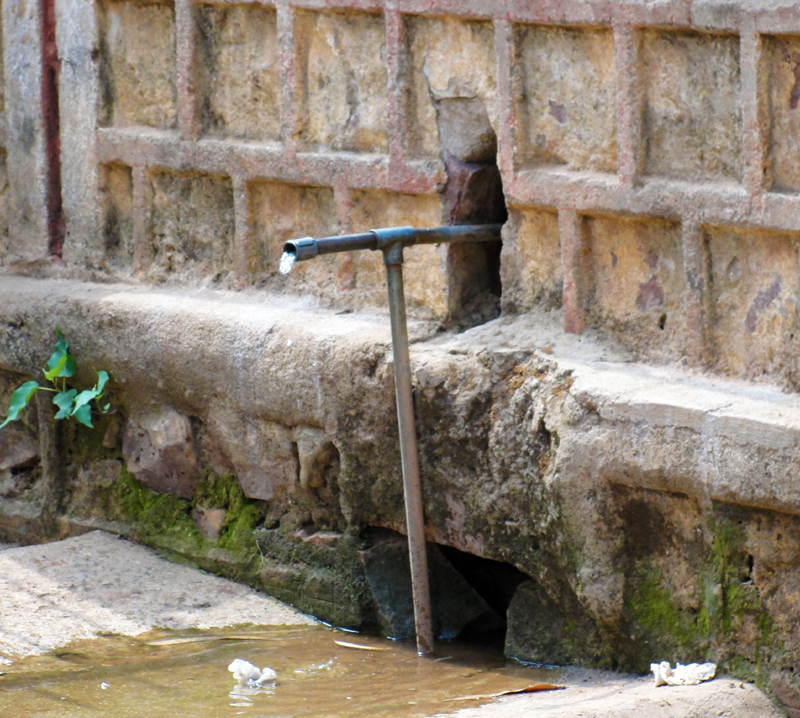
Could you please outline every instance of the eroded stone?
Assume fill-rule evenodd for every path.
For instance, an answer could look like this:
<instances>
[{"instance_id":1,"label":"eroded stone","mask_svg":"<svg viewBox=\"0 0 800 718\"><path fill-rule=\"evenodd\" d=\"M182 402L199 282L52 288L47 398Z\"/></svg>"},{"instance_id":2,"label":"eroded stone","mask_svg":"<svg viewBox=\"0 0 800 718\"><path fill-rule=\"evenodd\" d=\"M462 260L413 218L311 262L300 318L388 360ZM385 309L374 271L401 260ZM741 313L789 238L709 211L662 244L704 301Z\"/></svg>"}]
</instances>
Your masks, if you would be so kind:
<instances>
[{"instance_id":1,"label":"eroded stone","mask_svg":"<svg viewBox=\"0 0 800 718\"><path fill-rule=\"evenodd\" d=\"M27 465L34 461L39 455L38 442L26 432L7 426L0 433L0 470L4 470Z\"/></svg>"},{"instance_id":2,"label":"eroded stone","mask_svg":"<svg viewBox=\"0 0 800 718\"><path fill-rule=\"evenodd\" d=\"M202 3L198 5L197 16L202 61L198 63L200 118L202 129L209 134L259 140L280 140L277 20L275 10L261 5L215 5Z\"/></svg>"},{"instance_id":3,"label":"eroded stone","mask_svg":"<svg viewBox=\"0 0 800 718\"><path fill-rule=\"evenodd\" d=\"M646 154L645 171L649 174L688 180L740 180L742 169L742 124L738 36L652 31L645 31L642 42L641 79L645 100L644 125Z\"/></svg>"},{"instance_id":4,"label":"eroded stone","mask_svg":"<svg viewBox=\"0 0 800 718\"><path fill-rule=\"evenodd\" d=\"M128 471L150 488L160 493L172 493L187 499L192 497L194 488L201 477L191 424L189 418L174 411L168 410L157 413L130 416L126 425L123 440L123 451Z\"/></svg>"},{"instance_id":5,"label":"eroded stone","mask_svg":"<svg viewBox=\"0 0 800 718\"><path fill-rule=\"evenodd\" d=\"M303 144L309 148L375 152L386 152L388 148L386 125L386 95L387 79L385 55L385 30L383 17L377 14L358 12L311 12L296 10L295 15L295 34L297 41L300 119L298 133Z\"/></svg>"},{"instance_id":6,"label":"eroded stone","mask_svg":"<svg viewBox=\"0 0 800 718\"><path fill-rule=\"evenodd\" d=\"M294 447L291 430L280 424L243 415L233 409L215 406L209 412L203 444L208 454L212 468L219 474L234 472L247 498L270 500L296 484L299 471L297 453Z\"/></svg>"},{"instance_id":7,"label":"eroded stone","mask_svg":"<svg viewBox=\"0 0 800 718\"><path fill-rule=\"evenodd\" d=\"M212 541L216 541L218 537L227 513L225 509L215 508L204 508L198 507L193 510L192 515L198 529L205 539Z\"/></svg>"},{"instance_id":8,"label":"eroded stone","mask_svg":"<svg viewBox=\"0 0 800 718\"><path fill-rule=\"evenodd\" d=\"M177 120L177 108L175 30L175 11L173 2L132 2L109 0L100 4L99 20L103 61L101 65L101 92L99 117L102 124L116 126L143 125L160 128L173 128Z\"/></svg>"},{"instance_id":9,"label":"eroded stone","mask_svg":"<svg viewBox=\"0 0 800 718\"><path fill-rule=\"evenodd\" d=\"M490 23L420 16L407 16L405 20L411 69L410 88L411 96L410 111L409 144L414 155L437 156L441 150L447 151L462 161L491 161L496 153L497 84L493 29Z\"/></svg>"},{"instance_id":10,"label":"eroded stone","mask_svg":"<svg viewBox=\"0 0 800 718\"><path fill-rule=\"evenodd\" d=\"M565 165L569 169L615 172L617 167L614 43L612 31L606 29L566 28L542 26L519 26L517 39L520 56L520 70L524 93L516 106L522 132L519 154L523 163Z\"/></svg>"},{"instance_id":11,"label":"eroded stone","mask_svg":"<svg viewBox=\"0 0 800 718\"><path fill-rule=\"evenodd\" d=\"M149 204L149 244L140 260L150 278L165 281L173 277L210 279L231 268L231 251L234 235L234 210L232 181L228 178L195 173L185 174L155 170L148 173L147 189Z\"/></svg>"}]
</instances>

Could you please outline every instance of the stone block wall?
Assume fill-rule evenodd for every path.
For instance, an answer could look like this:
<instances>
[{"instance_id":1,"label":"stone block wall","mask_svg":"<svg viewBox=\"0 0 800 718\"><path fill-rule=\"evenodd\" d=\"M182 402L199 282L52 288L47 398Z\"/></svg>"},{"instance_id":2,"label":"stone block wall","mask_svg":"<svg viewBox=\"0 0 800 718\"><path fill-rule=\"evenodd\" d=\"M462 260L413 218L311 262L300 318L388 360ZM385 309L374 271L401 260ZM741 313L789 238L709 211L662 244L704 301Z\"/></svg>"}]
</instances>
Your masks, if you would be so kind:
<instances>
[{"instance_id":1,"label":"stone block wall","mask_svg":"<svg viewBox=\"0 0 800 718\"><path fill-rule=\"evenodd\" d=\"M562 311L565 330L602 329L644 360L675 361L795 387L796 368L784 347L794 342L798 277L791 260L800 232L797 65L800 59L800 10L764 2L594 2L538 3L355 0L239 3L194 1L56 0L62 192L65 233L62 274L153 282L313 295L327 304L349 309L386 302L379 258L346 254L320 260L285 279L276 272L283 241L294 236L334 234L399 223L421 226L459 221L451 192L457 172L498 165L509 215L499 262L458 248L417 248L407 253L409 305L442 320L491 286L511 314L539 306ZM9 149L3 151L2 219L2 261L42 259L58 243L46 234L47 163L39 128L43 119L19 115L32 83L16 70L23 51L36 55L16 28L39 21L8 16L4 51ZM34 190L14 195L15 184Z\"/></svg>"},{"instance_id":2,"label":"stone block wall","mask_svg":"<svg viewBox=\"0 0 800 718\"><path fill-rule=\"evenodd\" d=\"M388 323L367 310L385 303L384 269L377 253L323 256L280 277L276 266L285 239L390 226L505 219L502 248L415 247L405 253L428 539L490 560L511 564L532 580L510 607L509 653L540 661L558 660L643 670L654 657L718 659L737 675L792 686L785 703L800 706L798 623L800 401L794 393L685 372L682 364L797 389L800 197L796 134L800 53L800 8L767 0L480 0L283 0L250 2L181 0L53 0L52 5L4 1L2 20L5 178L0 186L0 408L24 377L40 376L58 322L80 358L79 386L96 380L89 367L106 368L114 411L95 432L52 421L45 401L0 446L0 534L44 539L95 525L129 533L294 600L343 626L369 625L354 607L347 569L369 528L404 528ZM503 311L499 322L443 337L437 329L474 303L473 325ZM59 122L45 98L56 81Z\"/></svg>"}]
</instances>

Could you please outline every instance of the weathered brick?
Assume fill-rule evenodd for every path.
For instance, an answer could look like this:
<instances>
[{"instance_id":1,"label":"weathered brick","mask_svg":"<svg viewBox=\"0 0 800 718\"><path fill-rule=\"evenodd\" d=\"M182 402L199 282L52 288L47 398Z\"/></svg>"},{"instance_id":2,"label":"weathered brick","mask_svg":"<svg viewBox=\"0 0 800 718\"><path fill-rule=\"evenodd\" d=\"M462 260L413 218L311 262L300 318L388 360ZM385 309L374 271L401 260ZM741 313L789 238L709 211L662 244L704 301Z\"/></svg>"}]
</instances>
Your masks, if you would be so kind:
<instances>
[{"instance_id":1,"label":"weathered brick","mask_svg":"<svg viewBox=\"0 0 800 718\"><path fill-rule=\"evenodd\" d=\"M508 222L503 231L502 275L503 281L503 304L506 309L517 311L525 311L537 306L548 308L560 305L563 280L559 226L557 213L550 211L527 208L510 207Z\"/></svg>"},{"instance_id":2,"label":"weathered brick","mask_svg":"<svg viewBox=\"0 0 800 718\"><path fill-rule=\"evenodd\" d=\"M408 195L375 191L356 191L352 196L351 224L355 232L376 228L399 226L429 227L440 225L441 207L438 197ZM424 307L437 316L446 316L448 308L447 246L422 245L405 250L404 278L407 304L411 307ZM361 251L353 253L354 288L360 297L368 303L384 305L388 302L383 260L380 252Z\"/></svg>"},{"instance_id":3,"label":"weathered brick","mask_svg":"<svg viewBox=\"0 0 800 718\"><path fill-rule=\"evenodd\" d=\"M617 165L614 45L612 32L606 29L568 28L541 26L519 26L517 32L520 75L518 79L519 96L516 102L516 111L519 118L518 157L523 164L545 164L566 165L568 169L616 172Z\"/></svg>"},{"instance_id":4,"label":"weathered brick","mask_svg":"<svg viewBox=\"0 0 800 718\"><path fill-rule=\"evenodd\" d=\"M321 256L312 261L298 263L288 276L276 275L284 241L304 236L330 236L338 233L333 193L332 188L293 185L271 182L253 182L248 187L250 208L252 243L250 271L258 284L270 280L270 285L278 289L299 292L309 292L316 295L336 296L338 255Z\"/></svg>"},{"instance_id":5,"label":"weathered brick","mask_svg":"<svg viewBox=\"0 0 800 718\"><path fill-rule=\"evenodd\" d=\"M798 277L797 236L719 228L708 228L705 233L711 267L711 336L716 353L717 367L724 371L752 377L779 373L797 320L796 298Z\"/></svg>"},{"instance_id":6,"label":"weathered brick","mask_svg":"<svg viewBox=\"0 0 800 718\"><path fill-rule=\"evenodd\" d=\"M175 277L182 277L186 279L213 278L230 269L234 227L233 187L230 178L194 173L177 173L155 170L147 173L147 188L149 212L148 232L150 263L147 272L150 278L163 281Z\"/></svg>"},{"instance_id":7,"label":"weathered brick","mask_svg":"<svg viewBox=\"0 0 800 718\"><path fill-rule=\"evenodd\" d=\"M100 68L101 90L99 119L100 125L111 126L143 125L160 128L171 128L176 126L176 85L175 12L173 3L129 2L111 0L101 4L99 21L101 57Z\"/></svg>"},{"instance_id":8,"label":"weathered brick","mask_svg":"<svg viewBox=\"0 0 800 718\"><path fill-rule=\"evenodd\" d=\"M644 356L664 359L682 356L686 339L684 296L686 284L682 258L681 228L678 223L634 220L616 217L589 217L585 220L592 289L586 315L594 325L602 327L623 344Z\"/></svg>"},{"instance_id":9,"label":"weathered brick","mask_svg":"<svg viewBox=\"0 0 800 718\"><path fill-rule=\"evenodd\" d=\"M107 263L112 266L130 271L133 259L133 189L131 168L121 165L105 165L100 168L101 213L102 217L102 242Z\"/></svg>"},{"instance_id":10,"label":"weathered brick","mask_svg":"<svg viewBox=\"0 0 800 718\"><path fill-rule=\"evenodd\" d=\"M798 106L800 97L800 36L771 36L764 39L764 59L768 89L770 126L769 161L772 188L777 191L800 192L800 149L797 139L800 134L800 110Z\"/></svg>"},{"instance_id":11,"label":"weathered brick","mask_svg":"<svg viewBox=\"0 0 800 718\"><path fill-rule=\"evenodd\" d=\"M0 150L0 266L4 265L4 258L9 252L8 202L9 192L9 187L7 170L6 166L7 154L4 150Z\"/></svg>"},{"instance_id":12,"label":"weathered brick","mask_svg":"<svg viewBox=\"0 0 800 718\"><path fill-rule=\"evenodd\" d=\"M296 28L299 123L297 131L302 146L311 149L326 149L368 152L386 152L388 147L386 123L386 96L387 82L384 23L382 15L365 13L312 12L296 11Z\"/></svg>"},{"instance_id":13,"label":"weathered brick","mask_svg":"<svg viewBox=\"0 0 800 718\"><path fill-rule=\"evenodd\" d=\"M742 127L738 36L675 32L648 31L643 33L640 70L642 91L645 99L644 118L645 170L647 174L686 180L740 180L742 175Z\"/></svg>"},{"instance_id":14,"label":"weathered brick","mask_svg":"<svg viewBox=\"0 0 800 718\"><path fill-rule=\"evenodd\" d=\"M203 4L197 8L197 23L199 31L198 96L200 126L205 133L255 140L280 140L280 128L277 23L275 10L258 5L237 5L231 6Z\"/></svg>"},{"instance_id":15,"label":"weathered brick","mask_svg":"<svg viewBox=\"0 0 800 718\"><path fill-rule=\"evenodd\" d=\"M480 156L488 148L490 156L496 154L496 140L484 136L496 134L498 108L496 58L494 47L494 33L491 23L459 20L454 18L437 18L415 16L405 18L409 59L409 134L407 140L411 154L419 156L438 156L442 146L463 161L480 161L493 158Z\"/></svg>"}]
</instances>

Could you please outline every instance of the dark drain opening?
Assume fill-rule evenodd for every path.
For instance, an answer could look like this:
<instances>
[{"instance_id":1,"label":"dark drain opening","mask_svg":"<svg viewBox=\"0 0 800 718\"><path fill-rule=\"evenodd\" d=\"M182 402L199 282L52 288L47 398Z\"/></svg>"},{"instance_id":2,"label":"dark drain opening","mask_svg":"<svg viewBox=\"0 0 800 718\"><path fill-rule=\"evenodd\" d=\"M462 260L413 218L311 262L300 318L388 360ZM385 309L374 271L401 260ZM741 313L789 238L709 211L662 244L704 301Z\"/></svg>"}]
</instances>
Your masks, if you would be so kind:
<instances>
[{"instance_id":1,"label":"dark drain opening","mask_svg":"<svg viewBox=\"0 0 800 718\"><path fill-rule=\"evenodd\" d=\"M528 576L510 564L481 557L447 546L438 546L439 550L471 587L493 610L502 620L502 626L486 626L479 623L467 626L460 637L469 640L477 640L481 642L500 643L504 642L507 625L507 613L513 597L519 585L528 580Z\"/></svg>"},{"instance_id":2,"label":"dark drain opening","mask_svg":"<svg viewBox=\"0 0 800 718\"><path fill-rule=\"evenodd\" d=\"M495 648L504 644L507 621L506 615L516 588L529 578L512 565L475 556L447 546L427 543L434 632L437 640L455 639L473 644ZM408 542L405 536L385 528L370 527L364 533L365 548L360 553L376 616L375 630L380 634L394 638L411 639L414 635L414 621L408 555Z\"/></svg>"}]
</instances>

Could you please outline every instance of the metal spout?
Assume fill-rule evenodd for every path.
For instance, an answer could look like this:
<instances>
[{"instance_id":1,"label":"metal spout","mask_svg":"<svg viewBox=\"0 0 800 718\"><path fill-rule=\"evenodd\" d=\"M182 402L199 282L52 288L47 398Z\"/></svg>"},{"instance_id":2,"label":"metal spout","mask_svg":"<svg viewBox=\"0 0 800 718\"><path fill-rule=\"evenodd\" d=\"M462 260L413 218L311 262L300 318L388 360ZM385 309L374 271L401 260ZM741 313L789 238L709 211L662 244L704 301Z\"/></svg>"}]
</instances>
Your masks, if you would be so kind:
<instances>
[{"instance_id":1,"label":"metal spout","mask_svg":"<svg viewBox=\"0 0 800 718\"><path fill-rule=\"evenodd\" d=\"M378 229L373 229L363 233L317 238L305 237L288 241L283 246L284 253L296 256L294 261L303 261L311 259L319 255L360 250L386 250L390 245L401 244L404 248L419 244L436 244L458 242L473 242L488 241L500 239L501 223L493 225L460 225L421 229L416 229L409 226Z\"/></svg>"},{"instance_id":2,"label":"metal spout","mask_svg":"<svg viewBox=\"0 0 800 718\"><path fill-rule=\"evenodd\" d=\"M480 242L500 239L501 224L448 226L428 229L415 229L409 226L371 230L365 233L315 239L308 237L285 242L283 256L289 259L289 271L293 262L311 259L319 255L365 249L382 251L386 270L392 332L395 383L411 573L417 649L420 656L433 653L433 635L422 496L419 469L417 440L415 427L409 351L403 281L403 249L416 244L435 244L455 242Z\"/></svg>"}]
</instances>

